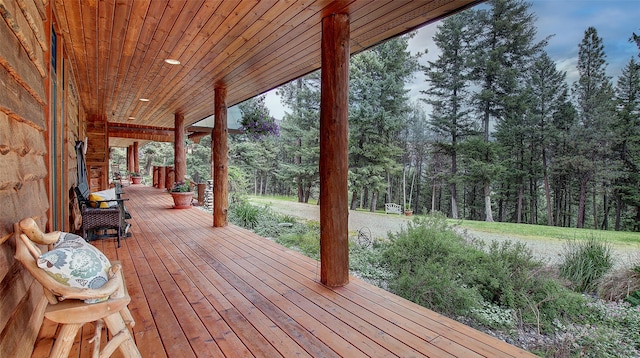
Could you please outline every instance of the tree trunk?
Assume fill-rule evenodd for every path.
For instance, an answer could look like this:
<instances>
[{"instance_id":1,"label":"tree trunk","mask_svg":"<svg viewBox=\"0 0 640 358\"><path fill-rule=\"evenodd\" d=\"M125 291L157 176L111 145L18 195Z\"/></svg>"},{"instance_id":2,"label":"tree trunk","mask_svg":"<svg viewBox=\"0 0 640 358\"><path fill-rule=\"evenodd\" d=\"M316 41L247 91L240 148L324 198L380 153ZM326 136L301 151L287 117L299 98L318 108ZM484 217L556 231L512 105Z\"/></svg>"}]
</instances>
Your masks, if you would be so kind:
<instances>
[{"instance_id":1,"label":"tree trunk","mask_svg":"<svg viewBox=\"0 0 640 358\"><path fill-rule=\"evenodd\" d=\"M451 155L451 176L450 180L451 180L450 186L451 204L451 217L454 219L458 219L457 193L456 182L455 183L457 172L457 159L456 146L457 138L454 136L452 139L452 143L453 149Z\"/></svg>"},{"instance_id":2,"label":"tree trunk","mask_svg":"<svg viewBox=\"0 0 640 358\"><path fill-rule=\"evenodd\" d=\"M435 181L433 181L432 186L431 205L431 207L430 212L432 213L436 210L435 206L436 202L436 185L437 185Z\"/></svg>"},{"instance_id":3,"label":"tree trunk","mask_svg":"<svg viewBox=\"0 0 640 358\"><path fill-rule=\"evenodd\" d=\"M542 155L543 167L543 179L544 185L545 197L547 208L547 218L549 226L555 226L554 223L553 208L551 205L551 197L549 183L546 154L546 150L543 149Z\"/></svg>"},{"instance_id":4,"label":"tree trunk","mask_svg":"<svg viewBox=\"0 0 640 358\"><path fill-rule=\"evenodd\" d=\"M263 195L267 195L268 191L268 178L269 178L268 174L265 174L264 179L264 188Z\"/></svg>"},{"instance_id":5,"label":"tree trunk","mask_svg":"<svg viewBox=\"0 0 640 358\"><path fill-rule=\"evenodd\" d=\"M374 191L372 195L370 206L370 212L375 212L377 206L378 192L379 191Z\"/></svg>"},{"instance_id":6,"label":"tree trunk","mask_svg":"<svg viewBox=\"0 0 640 358\"><path fill-rule=\"evenodd\" d=\"M415 169L412 175L412 179L410 188L409 199L409 210L413 210L412 208L413 190L416 174L416 173Z\"/></svg>"},{"instance_id":7,"label":"tree trunk","mask_svg":"<svg viewBox=\"0 0 640 358\"><path fill-rule=\"evenodd\" d=\"M350 210L356 210L357 206L358 192L354 190L352 192L352 196L350 206Z\"/></svg>"},{"instance_id":8,"label":"tree trunk","mask_svg":"<svg viewBox=\"0 0 640 358\"><path fill-rule=\"evenodd\" d=\"M580 190L579 203L577 219L576 228L583 228L584 226L585 215L586 199L586 195L588 180L588 175L583 175L580 184Z\"/></svg>"},{"instance_id":9,"label":"tree trunk","mask_svg":"<svg viewBox=\"0 0 640 358\"><path fill-rule=\"evenodd\" d=\"M393 198L392 194L393 192L391 176L389 172L386 173L387 185L387 195L386 202L393 202ZM404 173L404 169L403 167L403 171Z\"/></svg>"},{"instance_id":10,"label":"tree trunk","mask_svg":"<svg viewBox=\"0 0 640 358\"><path fill-rule=\"evenodd\" d=\"M599 219L598 221L597 202L597 197L596 190L597 192L595 181L594 181L592 193L592 200L593 204L592 205L593 217L593 221L594 229L596 230L598 229L598 225Z\"/></svg>"},{"instance_id":11,"label":"tree trunk","mask_svg":"<svg viewBox=\"0 0 640 358\"><path fill-rule=\"evenodd\" d=\"M403 200L403 205L402 203L403 210L407 210L408 208L406 207L407 203L406 198L406 167L403 163L402 176L402 180Z\"/></svg>"},{"instance_id":12,"label":"tree trunk","mask_svg":"<svg viewBox=\"0 0 640 358\"><path fill-rule=\"evenodd\" d=\"M608 197L605 190L605 193L603 194L603 198L604 212L601 227L602 230L608 230L608 217L610 209L610 205L608 203Z\"/></svg>"},{"instance_id":13,"label":"tree trunk","mask_svg":"<svg viewBox=\"0 0 640 358\"><path fill-rule=\"evenodd\" d=\"M458 219L457 195L457 191L455 182L450 183L451 204L451 217L454 219Z\"/></svg>"},{"instance_id":14,"label":"tree trunk","mask_svg":"<svg viewBox=\"0 0 640 358\"><path fill-rule=\"evenodd\" d=\"M615 227L615 231L619 231L621 227L621 209L622 203L621 196L617 191L616 193L616 212Z\"/></svg>"},{"instance_id":15,"label":"tree trunk","mask_svg":"<svg viewBox=\"0 0 640 358\"><path fill-rule=\"evenodd\" d=\"M152 163L155 156L156 155L152 154L148 153L146 158L145 169L147 174L152 173Z\"/></svg>"},{"instance_id":16,"label":"tree trunk","mask_svg":"<svg viewBox=\"0 0 640 358\"><path fill-rule=\"evenodd\" d=\"M258 194L258 173L257 169L254 169L254 196L257 196Z\"/></svg>"},{"instance_id":17,"label":"tree trunk","mask_svg":"<svg viewBox=\"0 0 640 358\"><path fill-rule=\"evenodd\" d=\"M305 201L304 200L304 192L302 176L301 174L298 174L297 179L298 202L307 202ZM300 155L296 155L294 159L295 164L298 166L302 165L301 164L301 157ZM300 147L302 146L302 142L301 138L297 138L297 146ZM301 81L299 78L298 82L298 86L301 87Z\"/></svg>"},{"instance_id":18,"label":"tree trunk","mask_svg":"<svg viewBox=\"0 0 640 358\"><path fill-rule=\"evenodd\" d=\"M488 222L494 222L493 218L491 204L491 193L490 184L488 180L485 180L484 185L484 192L485 214L485 221Z\"/></svg>"},{"instance_id":19,"label":"tree trunk","mask_svg":"<svg viewBox=\"0 0 640 358\"><path fill-rule=\"evenodd\" d=\"M522 211L523 203L524 191L522 185L520 184L518 188L518 193L516 209L516 223L521 223L522 221Z\"/></svg>"}]
</instances>

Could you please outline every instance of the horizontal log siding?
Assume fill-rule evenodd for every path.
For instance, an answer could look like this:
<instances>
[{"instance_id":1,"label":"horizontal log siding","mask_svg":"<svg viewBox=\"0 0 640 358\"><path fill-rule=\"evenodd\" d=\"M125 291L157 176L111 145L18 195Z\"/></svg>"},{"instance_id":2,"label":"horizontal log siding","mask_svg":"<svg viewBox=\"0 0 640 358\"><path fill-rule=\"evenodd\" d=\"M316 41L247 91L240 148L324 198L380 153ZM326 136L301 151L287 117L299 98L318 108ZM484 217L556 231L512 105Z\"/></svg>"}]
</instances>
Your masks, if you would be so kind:
<instances>
[{"instance_id":1,"label":"horizontal log siding","mask_svg":"<svg viewBox=\"0 0 640 358\"><path fill-rule=\"evenodd\" d=\"M27 0L13 1L0 1L0 83L0 239L6 241L0 245L0 357L30 357L43 317L43 312L46 302L42 294L42 289L14 258L15 249L14 224L25 217L34 217L41 227L47 226L47 211L49 207L46 186L47 175L46 110L46 69L48 65L46 54L48 39L41 11L45 8L41 0Z\"/></svg>"}]
</instances>

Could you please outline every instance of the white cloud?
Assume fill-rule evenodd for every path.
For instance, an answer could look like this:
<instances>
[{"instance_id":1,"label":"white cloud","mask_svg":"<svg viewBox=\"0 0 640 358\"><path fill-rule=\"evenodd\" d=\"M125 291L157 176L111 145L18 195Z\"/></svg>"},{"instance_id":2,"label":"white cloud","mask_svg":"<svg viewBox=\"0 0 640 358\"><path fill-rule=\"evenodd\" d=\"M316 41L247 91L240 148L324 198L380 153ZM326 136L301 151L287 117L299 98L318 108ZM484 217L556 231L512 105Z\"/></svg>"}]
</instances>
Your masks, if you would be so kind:
<instances>
[{"instance_id":1,"label":"white cloud","mask_svg":"<svg viewBox=\"0 0 640 358\"><path fill-rule=\"evenodd\" d=\"M277 118L275 119L281 120L284 116L287 111L290 111L290 109L284 105L282 103L279 96L276 93L276 89L275 89L265 93L266 98L265 99L265 104L269 110L272 117Z\"/></svg>"}]
</instances>

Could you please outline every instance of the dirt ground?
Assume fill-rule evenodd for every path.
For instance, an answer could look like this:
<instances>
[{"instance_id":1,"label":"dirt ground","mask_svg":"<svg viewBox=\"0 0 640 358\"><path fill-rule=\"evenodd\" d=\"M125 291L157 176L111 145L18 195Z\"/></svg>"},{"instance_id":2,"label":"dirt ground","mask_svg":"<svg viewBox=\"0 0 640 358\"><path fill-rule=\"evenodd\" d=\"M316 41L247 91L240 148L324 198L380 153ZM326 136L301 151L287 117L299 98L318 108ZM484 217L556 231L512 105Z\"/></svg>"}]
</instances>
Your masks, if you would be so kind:
<instances>
[{"instance_id":1,"label":"dirt ground","mask_svg":"<svg viewBox=\"0 0 640 358\"><path fill-rule=\"evenodd\" d=\"M374 238L386 238L389 232L396 233L412 219L403 215L374 213L366 211L349 211L349 227L350 235L357 235L358 231L362 231L368 236ZM565 241L549 239L545 240L511 237L504 235L474 231L458 228L459 232L469 239L475 238L488 243L492 241L504 241L508 240L524 242L531 250L535 257L549 264L558 264L562 261ZM319 221L319 205L283 201L266 198L252 198L253 203L263 205L268 205L276 212L308 220ZM612 248L615 260L615 267L620 268L640 263L640 245L614 245Z\"/></svg>"}]
</instances>

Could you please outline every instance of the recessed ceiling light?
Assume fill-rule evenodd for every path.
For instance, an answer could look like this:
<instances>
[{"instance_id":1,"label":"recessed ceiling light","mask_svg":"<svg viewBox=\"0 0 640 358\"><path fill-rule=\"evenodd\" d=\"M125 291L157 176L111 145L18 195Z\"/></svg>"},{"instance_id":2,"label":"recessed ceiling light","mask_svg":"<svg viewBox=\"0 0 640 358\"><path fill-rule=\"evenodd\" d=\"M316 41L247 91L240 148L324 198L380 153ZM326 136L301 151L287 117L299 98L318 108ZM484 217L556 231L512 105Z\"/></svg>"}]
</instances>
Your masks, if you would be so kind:
<instances>
[{"instance_id":1,"label":"recessed ceiling light","mask_svg":"<svg viewBox=\"0 0 640 358\"><path fill-rule=\"evenodd\" d=\"M130 120L136 119L134 118L136 117L131 117L133 116L127 118Z\"/></svg>"},{"instance_id":2,"label":"recessed ceiling light","mask_svg":"<svg viewBox=\"0 0 640 358\"><path fill-rule=\"evenodd\" d=\"M182 63L178 60L174 59L165 59L164 61L169 64L174 65L178 65Z\"/></svg>"},{"instance_id":3,"label":"recessed ceiling light","mask_svg":"<svg viewBox=\"0 0 640 358\"><path fill-rule=\"evenodd\" d=\"M139 100L143 102L149 102L150 100L146 98L140 98Z\"/></svg>"}]
</instances>

